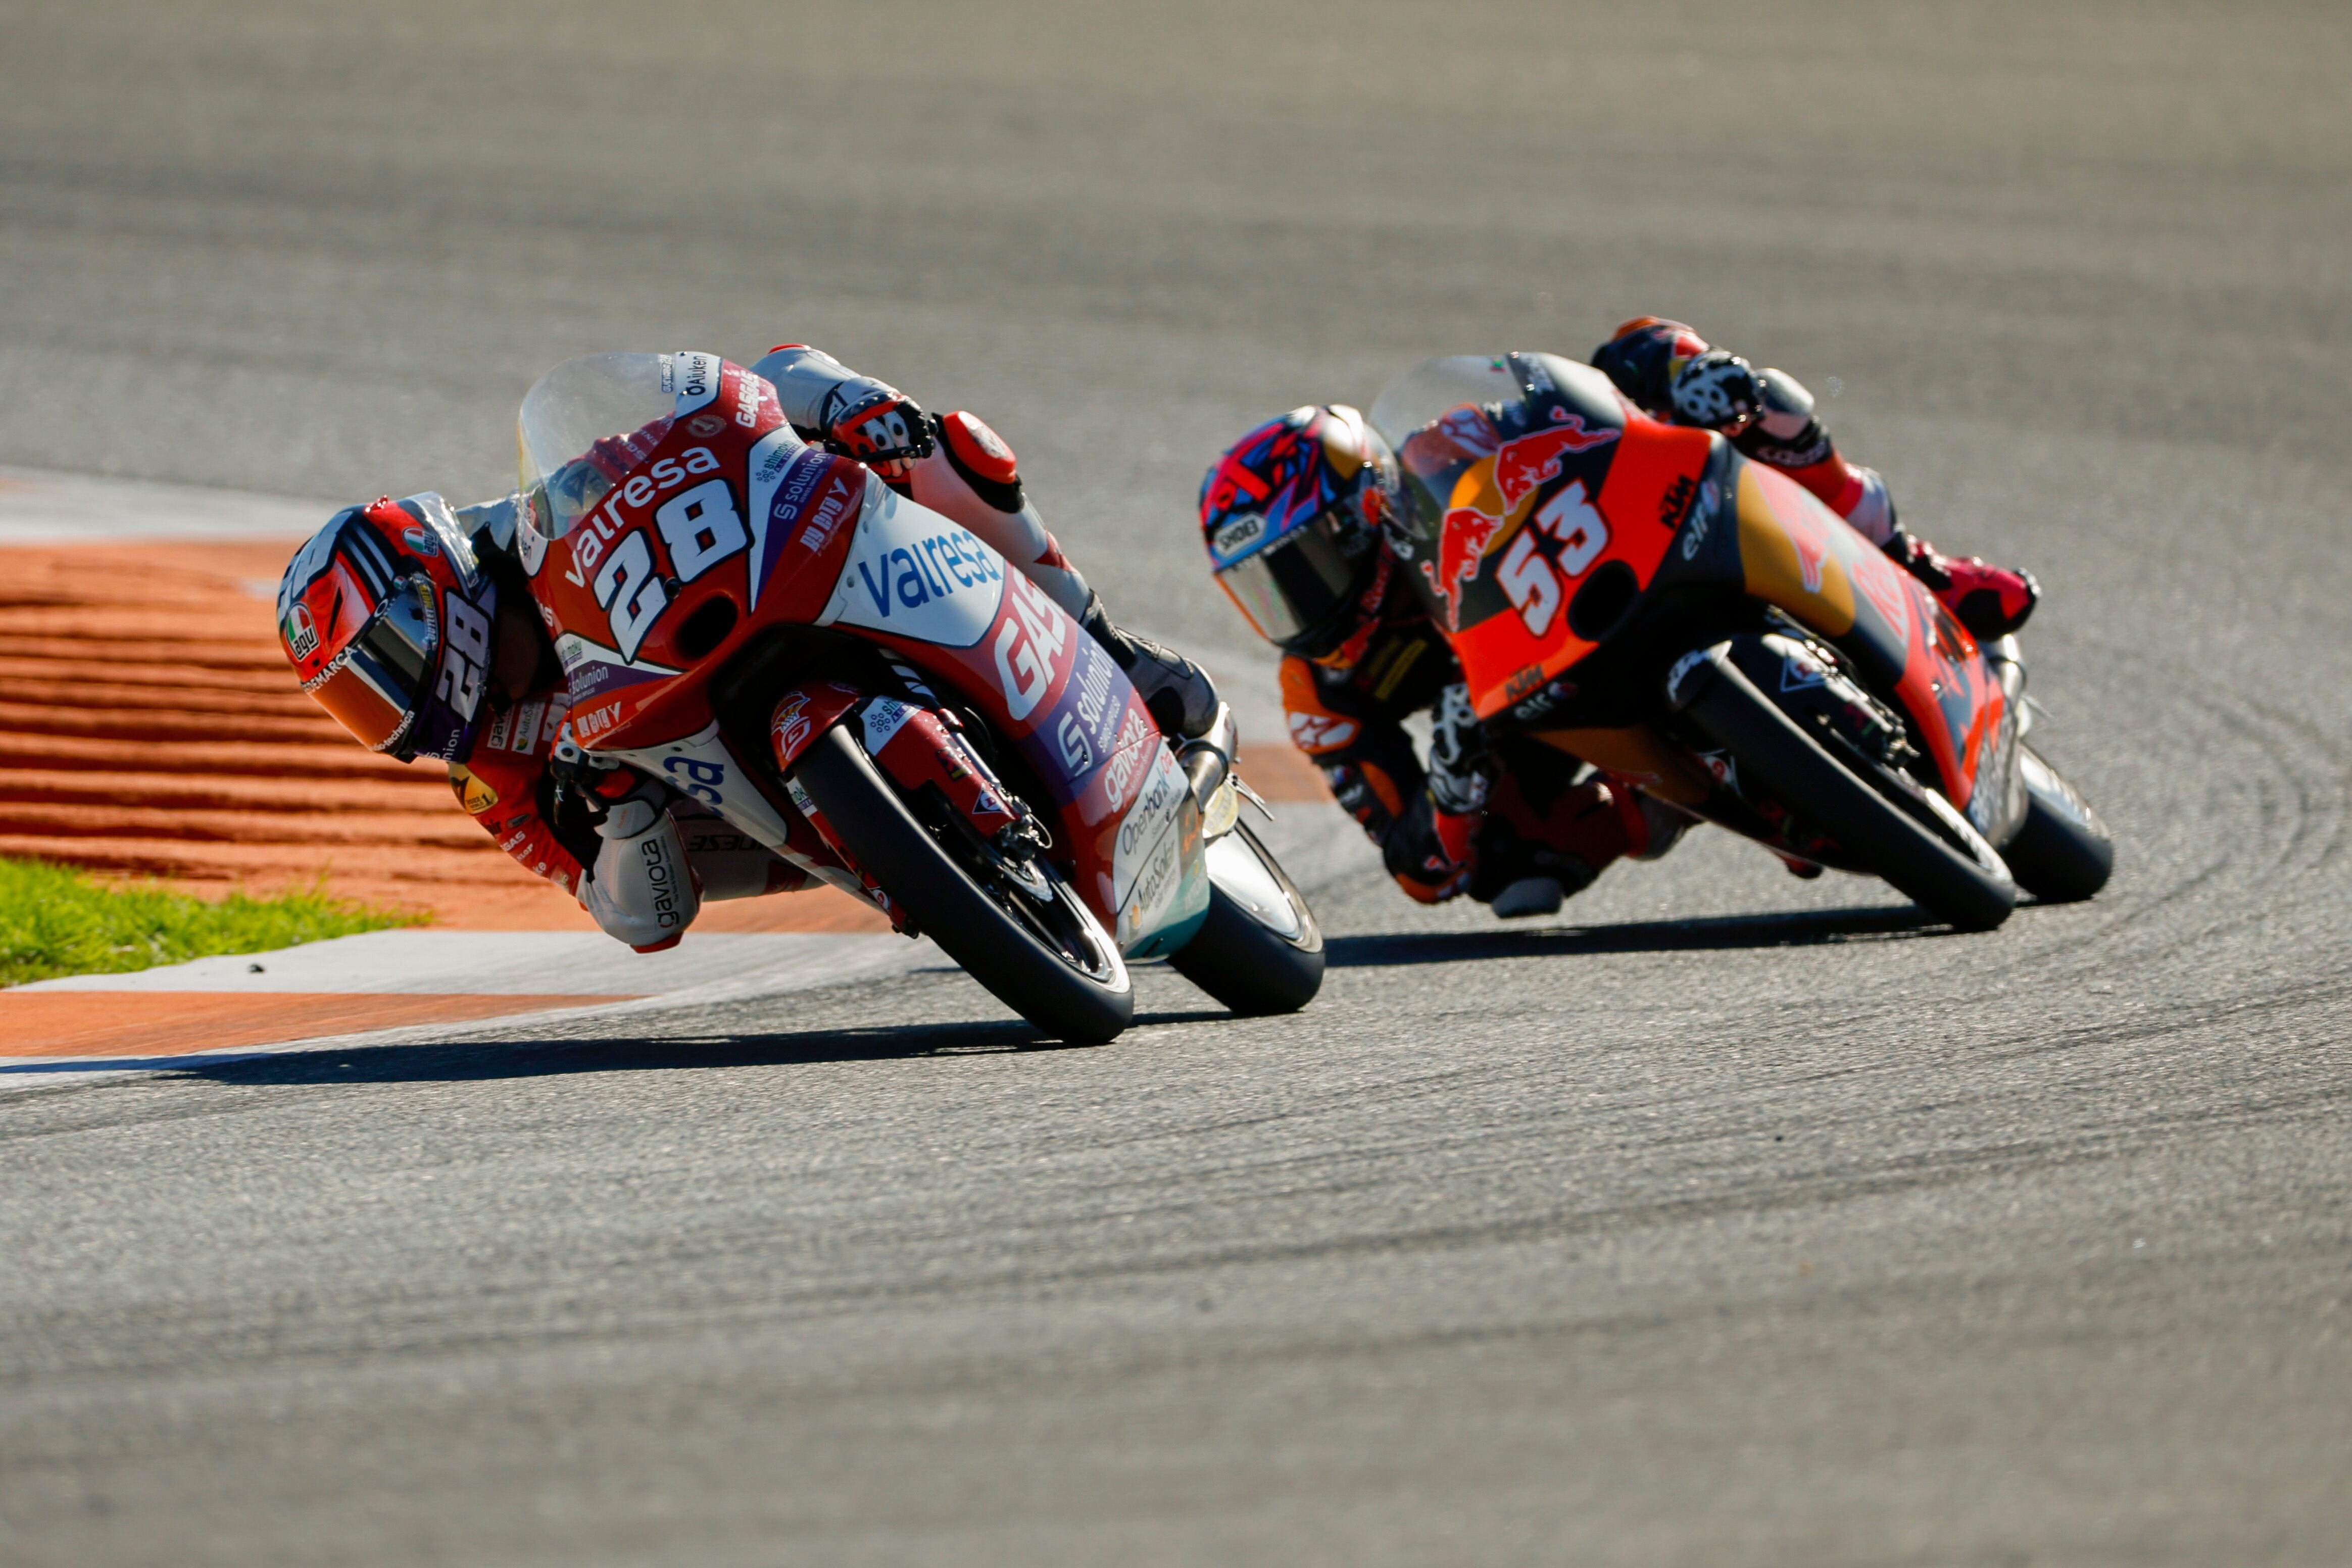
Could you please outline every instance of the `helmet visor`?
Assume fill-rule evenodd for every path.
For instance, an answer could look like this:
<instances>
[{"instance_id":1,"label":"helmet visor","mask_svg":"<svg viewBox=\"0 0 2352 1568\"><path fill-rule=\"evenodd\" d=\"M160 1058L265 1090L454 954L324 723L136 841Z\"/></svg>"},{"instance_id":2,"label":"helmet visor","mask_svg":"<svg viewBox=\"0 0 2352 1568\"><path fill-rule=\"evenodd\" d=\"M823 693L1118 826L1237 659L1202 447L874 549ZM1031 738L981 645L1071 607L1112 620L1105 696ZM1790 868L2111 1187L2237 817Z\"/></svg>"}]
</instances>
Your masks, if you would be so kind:
<instances>
[{"instance_id":1,"label":"helmet visor","mask_svg":"<svg viewBox=\"0 0 2352 1568\"><path fill-rule=\"evenodd\" d=\"M1360 566L1370 552L1360 548L1352 556L1341 549L1337 518L1326 511L1307 526L1219 572L1217 579L1261 637L1287 649L1328 628L1342 616L1360 589Z\"/></svg>"},{"instance_id":2,"label":"helmet visor","mask_svg":"<svg viewBox=\"0 0 2352 1568\"><path fill-rule=\"evenodd\" d=\"M397 583L383 605L354 637L344 653L308 687L310 695L362 743L378 752L394 751L413 727L440 638L431 584L426 578L413 576Z\"/></svg>"}]
</instances>

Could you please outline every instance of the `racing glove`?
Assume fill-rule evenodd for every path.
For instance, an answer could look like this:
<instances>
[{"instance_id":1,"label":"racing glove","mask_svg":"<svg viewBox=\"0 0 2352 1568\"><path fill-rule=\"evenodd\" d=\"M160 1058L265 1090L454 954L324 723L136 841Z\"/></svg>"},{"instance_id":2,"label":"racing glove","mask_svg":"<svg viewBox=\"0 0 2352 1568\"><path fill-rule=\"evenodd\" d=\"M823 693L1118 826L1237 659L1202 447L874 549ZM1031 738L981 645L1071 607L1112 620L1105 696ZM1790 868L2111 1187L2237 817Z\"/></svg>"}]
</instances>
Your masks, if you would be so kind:
<instances>
[{"instance_id":1,"label":"racing glove","mask_svg":"<svg viewBox=\"0 0 2352 1568\"><path fill-rule=\"evenodd\" d=\"M679 829L664 804L664 795L658 785L644 784L608 805L595 829L602 841L581 899L603 931L642 952L660 952L676 945L698 911L699 891Z\"/></svg>"},{"instance_id":2,"label":"racing glove","mask_svg":"<svg viewBox=\"0 0 2352 1568\"><path fill-rule=\"evenodd\" d=\"M1690 359L1675 376L1669 390L1672 405L1679 423L1730 434L1744 427L1765 409L1765 391L1752 365L1743 357L1720 349L1711 349Z\"/></svg>"},{"instance_id":3,"label":"racing glove","mask_svg":"<svg viewBox=\"0 0 2352 1568\"><path fill-rule=\"evenodd\" d=\"M883 384L862 378L839 384L827 397L822 423L828 446L836 452L876 468L886 479L903 478L908 464L929 457L935 445L931 423L913 399Z\"/></svg>"},{"instance_id":4,"label":"racing glove","mask_svg":"<svg viewBox=\"0 0 2352 1568\"><path fill-rule=\"evenodd\" d=\"M1423 903L1437 903L1458 895L1469 886L1476 868L1475 837L1484 814L1480 811L1451 812L1442 808L1425 788L1383 836L1381 847L1385 867L1407 895Z\"/></svg>"}]
</instances>

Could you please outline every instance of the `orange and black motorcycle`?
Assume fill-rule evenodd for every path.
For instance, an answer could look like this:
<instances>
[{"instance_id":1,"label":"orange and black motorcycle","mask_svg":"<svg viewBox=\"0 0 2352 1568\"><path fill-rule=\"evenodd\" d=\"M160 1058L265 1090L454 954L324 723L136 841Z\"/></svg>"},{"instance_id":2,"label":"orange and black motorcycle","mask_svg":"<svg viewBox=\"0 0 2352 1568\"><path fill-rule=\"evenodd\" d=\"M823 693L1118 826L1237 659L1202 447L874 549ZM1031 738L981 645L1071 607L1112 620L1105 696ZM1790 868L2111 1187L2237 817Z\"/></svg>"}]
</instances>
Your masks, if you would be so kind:
<instances>
[{"instance_id":1,"label":"orange and black motorcycle","mask_svg":"<svg viewBox=\"0 0 2352 1568\"><path fill-rule=\"evenodd\" d=\"M1491 731L1552 744L1797 861L1878 876L1958 929L1990 930L2008 918L2021 887L2046 902L2086 899L2105 883L2114 858L2107 830L2077 792L2026 744L2025 668L2014 637L1980 646L1923 586L1795 482L1711 432L1667 426L1629 411L1601 372L1549 354L1432 359L1407 374L1374 405L1370 421L1398 451L1413 501L1390 539L1458 654L1475 707Z\"/></svg>"}]
</instances>

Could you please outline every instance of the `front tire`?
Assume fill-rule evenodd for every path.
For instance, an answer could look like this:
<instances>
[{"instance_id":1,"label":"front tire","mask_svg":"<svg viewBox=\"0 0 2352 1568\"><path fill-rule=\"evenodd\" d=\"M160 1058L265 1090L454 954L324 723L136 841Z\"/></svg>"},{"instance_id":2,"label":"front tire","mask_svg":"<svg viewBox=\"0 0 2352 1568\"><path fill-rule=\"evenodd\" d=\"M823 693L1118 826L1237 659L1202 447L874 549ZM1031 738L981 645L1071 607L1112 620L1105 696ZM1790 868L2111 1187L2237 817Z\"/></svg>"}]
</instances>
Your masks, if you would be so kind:
<instances>
[{"instance_id":1,"label":"front tire","mask_svg":"<svg viewBox=\"0 0 2352 1568\"><path fill-rule=\"evenodd\" d=\"M2030 805L2023 822L2001 852L2020 884L2043 904L2089 900L2103 889L2114 870L2114 847L2105 823L2068 782L2031 749L2021 747L2019 762Z\"/></svg>"},{"instance_id":2,"label":"front tire","mask_svg":"<svg viewBox=\"0 0 2352 1568\"><path fill-rule=\"evenodd\" d=\"M1041 859L1032 863L1051 889L1051 902L1036 898L1001 872L968 868L919 822L846 727L835 727L816 739L795 764L794 776L825 818L826 826L860 867L912 915L918 926L992 994L1044 1031L1071 1044L1103 1044L1117 1037L1133 1019L1133 987L1115 942L1066 882Z\"/></svg>"},{"instance_id":3,"label":"front tire","mask_svg":"<svg viewBox=\"0 0 2352 1568\"><path fill-rule=\"evenodd\" d=\"M1238 1016L1263 1016L1296 1012L1318 994L1326 966L1319 928L1304 898L1272 855L1244 823L1208 846L1211 899L1209 913L1197 933L1169 958L1173 968Z\"/></svg>"},{"instance_id":4,"label":"front tire","mask_svg":"<svg viewBox=\"0 0 2352 1568\"><path fill-rule=\"evenodd\" d=\"M2018 889L2003 861L1942 798L1919 790L1921 803L1945 807L1936 814L1948 830L1940 835L1832 755L1768 699L1718 647L1706 654L1714 676L1685 703L1687 715L1774 799L1835 841L1917 904L1962 931L1987 931L2000 925L2013 910ZM1964 849L1954 839L1974 842Z\"/></svg>"}]
</instances>

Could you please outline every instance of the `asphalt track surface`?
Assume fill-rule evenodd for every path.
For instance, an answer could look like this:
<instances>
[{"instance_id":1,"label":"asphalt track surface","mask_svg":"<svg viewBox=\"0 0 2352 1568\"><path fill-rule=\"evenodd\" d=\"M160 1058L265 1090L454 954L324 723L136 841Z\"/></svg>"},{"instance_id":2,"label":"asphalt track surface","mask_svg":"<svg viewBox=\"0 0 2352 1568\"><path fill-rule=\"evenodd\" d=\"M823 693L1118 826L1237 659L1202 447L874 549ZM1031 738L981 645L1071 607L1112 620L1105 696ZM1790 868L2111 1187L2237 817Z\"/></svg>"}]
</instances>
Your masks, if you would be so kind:
<instances>
[{"instance_id":1,"label":"asphalt track surface","mask_svg":"<svg viewBox=\"0 0 2352 1568\"><path fill-rule=\"evenodd\" d=\"M1368 877L1321 889L1334 963L1322 1000L1295 1021L1231 1022L1164 969L1143 973L1139 1026L1106 1049L1047 1049L957 974L631 1020L625 1037L462 1036L8 1096L0 1111L0 1559L13 1563L1018 1562L2335 1563L2352 1556L2352 963L2346 959L2351 586L2342 464L2352 232L2352 28L2340 6L1173 7L137 6L0 6L0 461L319 495L499 488L512 404L546 363L589 347L817 343L1006 432L1063 538L1127 616L1213 647L1236 637L1185 533L1200 468L1243 426L1308 398L1359 400L1429 353L1591 345L1624 315L1661 310L1811 382L1849 450L1889 474L1909 521L1938 542L2032 564L2048 591L2030 643L2048 748L2114 824L2123 867L2105 898L1957 938L1858 879L1802 885L1719 834L1608 877L1554 921L1507 929L1467 906L1423 912Z\"/></svg>"}]
</instances>

